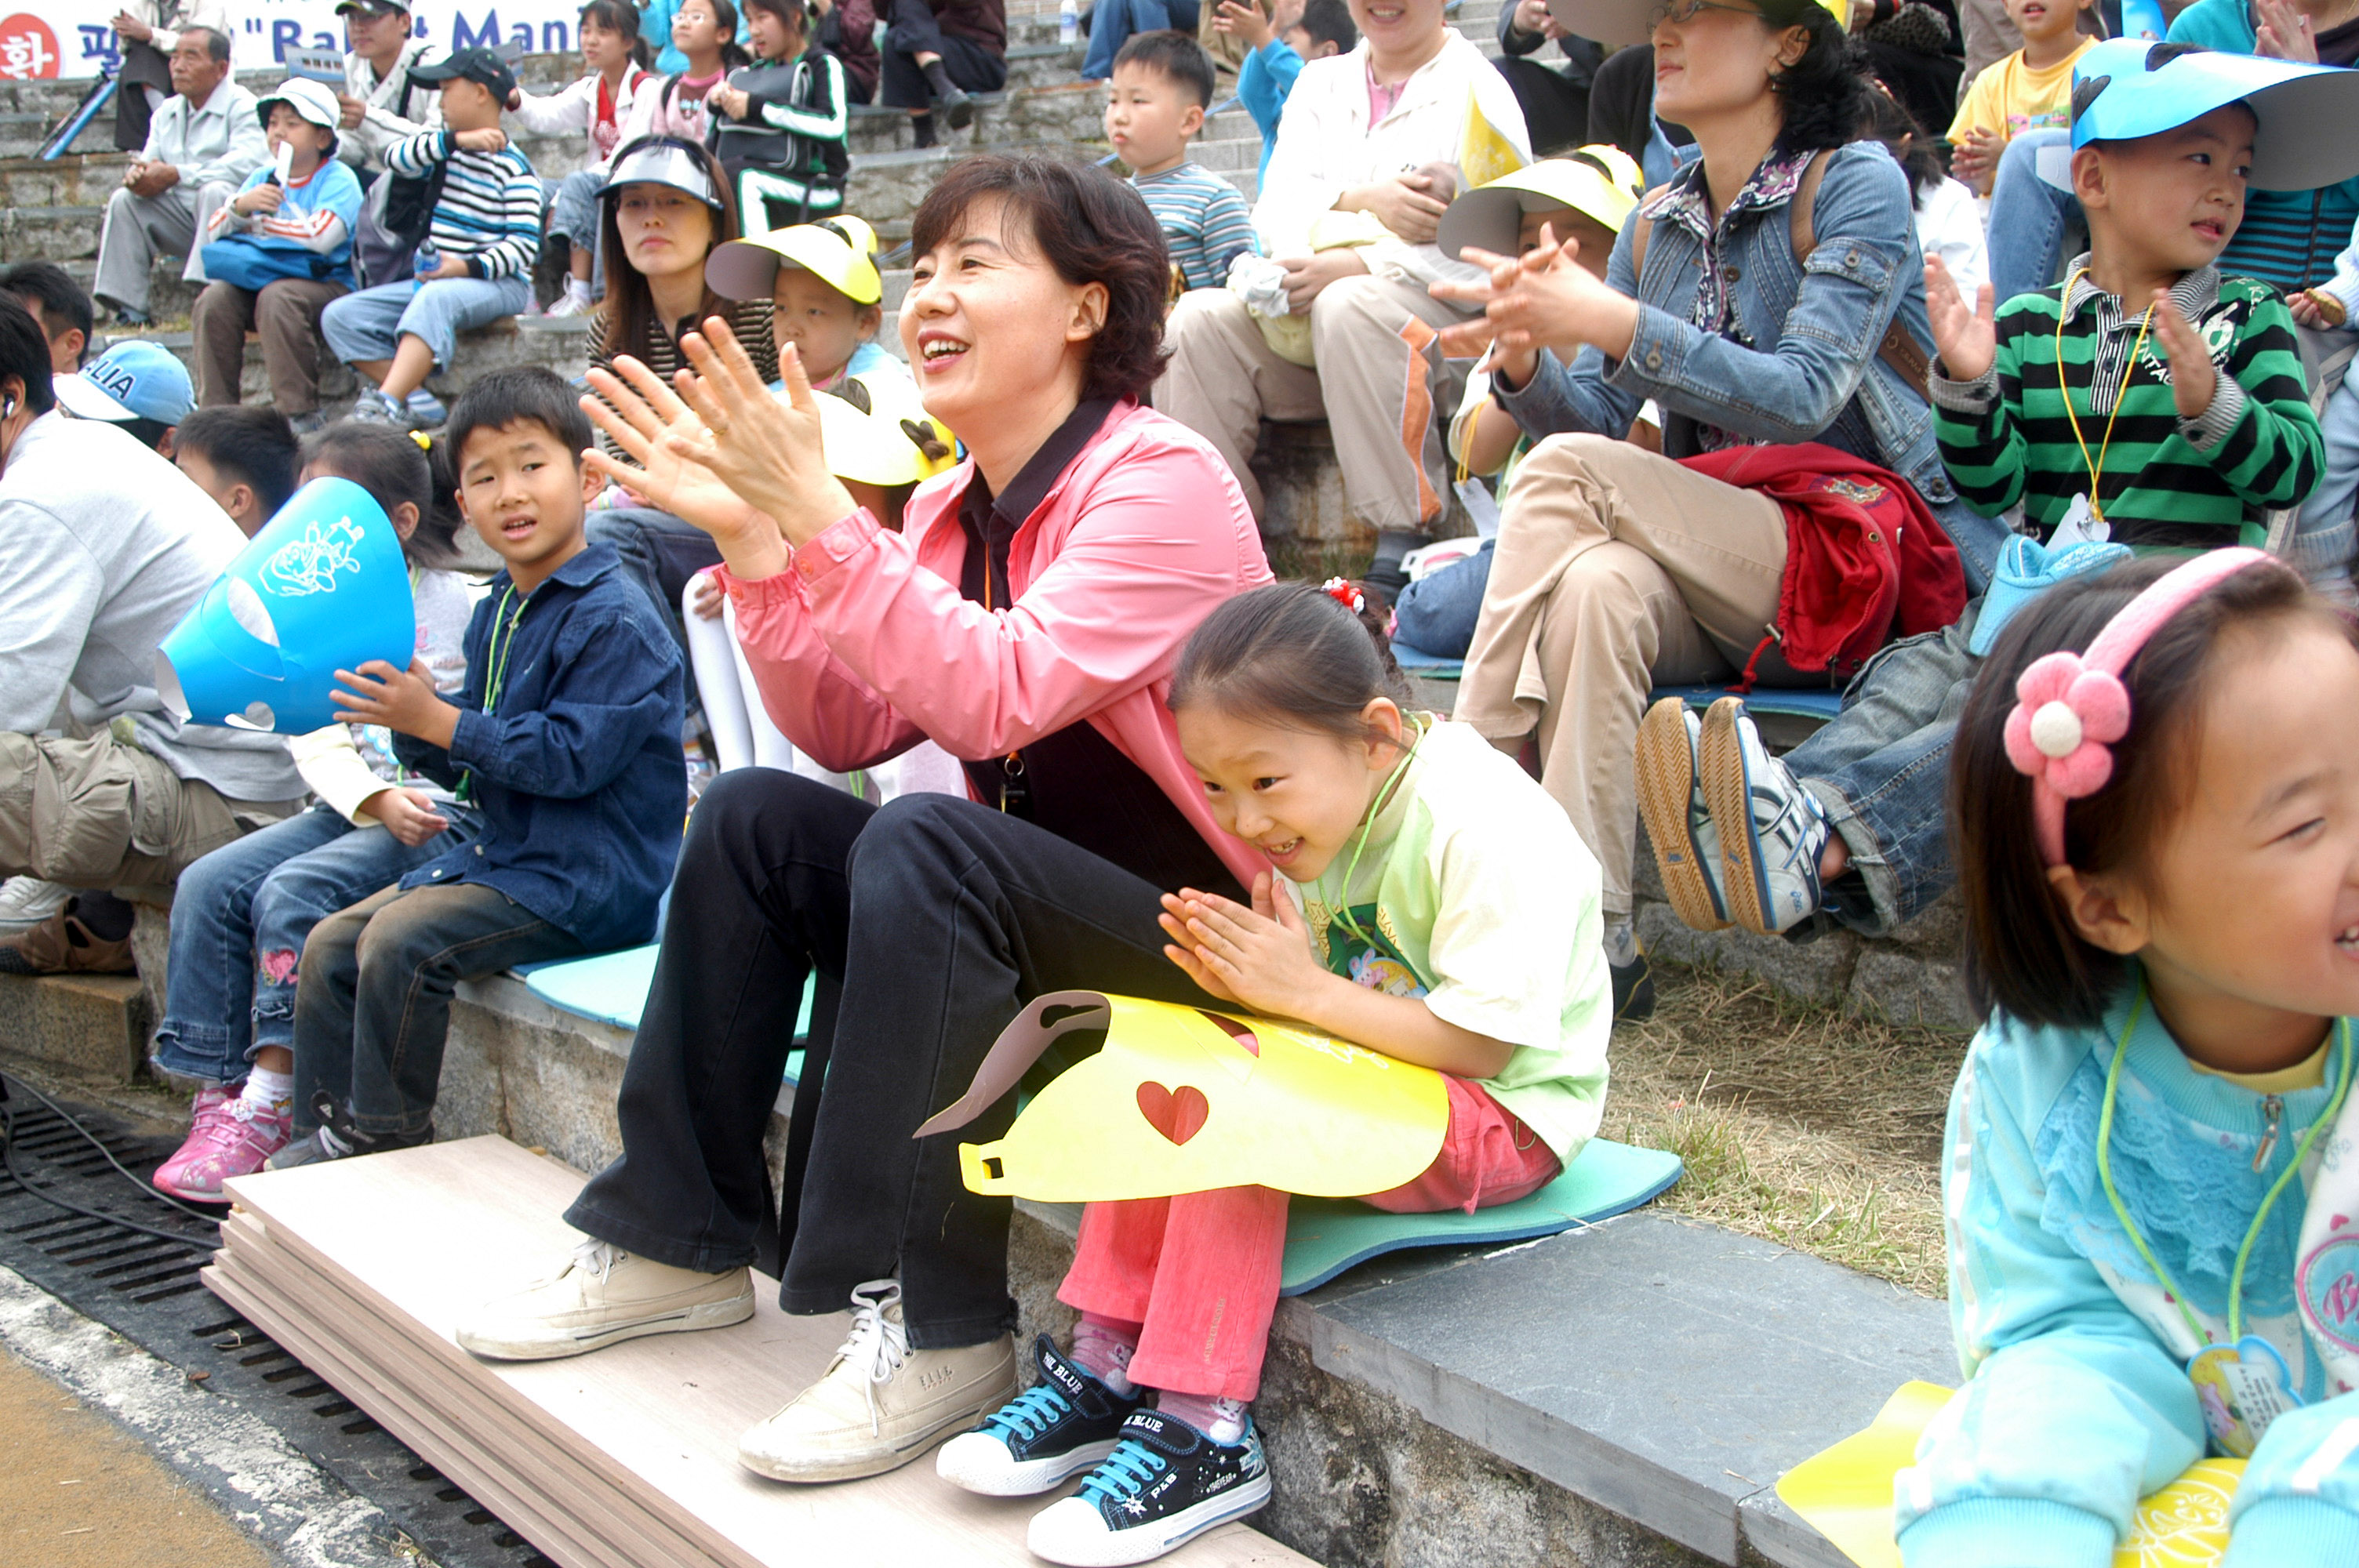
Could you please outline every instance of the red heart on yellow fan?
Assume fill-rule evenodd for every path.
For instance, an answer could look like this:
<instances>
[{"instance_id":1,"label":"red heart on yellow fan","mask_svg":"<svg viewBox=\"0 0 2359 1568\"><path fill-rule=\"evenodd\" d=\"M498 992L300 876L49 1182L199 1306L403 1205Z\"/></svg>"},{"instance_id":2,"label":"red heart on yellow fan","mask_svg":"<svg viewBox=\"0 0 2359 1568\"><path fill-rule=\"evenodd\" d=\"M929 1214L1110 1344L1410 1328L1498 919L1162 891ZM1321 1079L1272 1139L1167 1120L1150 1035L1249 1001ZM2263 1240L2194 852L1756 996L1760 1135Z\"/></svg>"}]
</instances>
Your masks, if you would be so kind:
<instances>
[{"instance_id":1,"label":"red heart on yellow fan","mask_svg":"<svg viewBox=\"0 0 2359 1568\"><path fill-rule=\"evenodd\" d=\"M1136 1101L1142 1116L1174 1145L1184 1145L1204 1126L1209 1115L1209 1104L1203 1093L1192 1086L1183 1086L1175 1092L1157 1081L1141 1082L1136 1090Z\"/></svg>"}]
</instances>

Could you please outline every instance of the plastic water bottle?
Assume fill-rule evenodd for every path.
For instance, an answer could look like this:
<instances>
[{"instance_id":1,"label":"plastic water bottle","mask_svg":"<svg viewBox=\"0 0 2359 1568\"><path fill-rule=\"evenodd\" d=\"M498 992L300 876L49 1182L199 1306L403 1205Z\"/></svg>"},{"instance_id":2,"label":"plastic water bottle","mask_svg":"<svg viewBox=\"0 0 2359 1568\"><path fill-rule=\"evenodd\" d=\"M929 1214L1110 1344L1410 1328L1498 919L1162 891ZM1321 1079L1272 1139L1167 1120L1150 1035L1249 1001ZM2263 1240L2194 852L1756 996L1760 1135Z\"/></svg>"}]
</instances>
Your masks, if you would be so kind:
<instances>
[{"instance_id":1,"label":"plastic water bottle","mask_svg":"<svg viewBox=\"0 0 2359 1568\"><path fill-rule=\"evenodd\" d=\"M1060 0L1059 17L1059 38L1060 46L1071 47L1076 43L1078 37L1078 12L1077 0Z\"/></svg>"},{"instance_id":2,"label":"plastic water bottle","mask_svg":"<svg viewBox=\"0 0 2359 1568\"><path fill-rule=\"evenodd\" d=\"M419 247L415 254L413 275L418 286L421 287L440 265L440 258L438 247L429 238Z\"/></svg>"}]
</instances>

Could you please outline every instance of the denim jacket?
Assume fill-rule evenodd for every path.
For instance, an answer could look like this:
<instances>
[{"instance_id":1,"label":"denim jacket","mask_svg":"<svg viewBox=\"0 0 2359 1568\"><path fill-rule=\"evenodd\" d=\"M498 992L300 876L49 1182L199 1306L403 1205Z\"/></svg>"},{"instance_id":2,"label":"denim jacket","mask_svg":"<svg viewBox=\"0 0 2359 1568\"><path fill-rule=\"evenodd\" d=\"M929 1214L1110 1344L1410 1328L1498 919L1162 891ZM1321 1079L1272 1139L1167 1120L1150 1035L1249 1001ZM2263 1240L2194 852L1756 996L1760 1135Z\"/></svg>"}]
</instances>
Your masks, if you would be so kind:
<instances>
[{"instance_id":1,"label":"denim jacket","mask_svg":"<svg viewBox=\"0 0 2359 1568\"><path fill-rule=\"evenodd\" d=\"M1633 278L1632 254L1637 223L1625 225L1607 266L1607 283L1641 304L1629 355L1614 362L1594 347L1582 347L1570 368L1545 352L1531 383L1502 399L1521 427L1536 438L1564 431L1625 436L1645 401L1749 438L1777 443L1821 441L1877 464L1909 481L1957 544L1973 592L1986 586L2006 529L1978 515L1959 498L1940 461L1925 388L1908 384L1875 354L1896 310L1921 345L1930 345L1910 195L1905 175L1879 143L1860 142L1838 150L1825 167L1812 211L1815 249L1800 267L1794 255L1786 200L1771 201L1734 216L1721 242L1720 263L1731 289L1729 330L1719 336L1689 324L1703 247L1692 232L1675 221L1652 222L1644 278ZM1704 178L1701 160L1682 168L1639 210L1647 214Z\"/></svg>"},{"instance_id":2,"label":"denim jacket","mask_svg":"<svg viewBox=\"0 0 2359 1568\"><path fill-rule=\"evenodd\" d=\"M684 677L678 647L644 592L622 571L613 546L596 542L560 567L529 596L515 600L506 570L495 576L465 632L467 672L457 728L448 750L407 736L396 737L396 752L405 764L462 792L484 815L480 837L408 873L404 890L452 881L490 886L593 949L644 943L653 932L657 903L671 875L688 804L680 741ZM497 655L489 647L495 622L503 626ZM486 685L497 680L496 702L485 704Z\"/></svg>"}]
</instances>

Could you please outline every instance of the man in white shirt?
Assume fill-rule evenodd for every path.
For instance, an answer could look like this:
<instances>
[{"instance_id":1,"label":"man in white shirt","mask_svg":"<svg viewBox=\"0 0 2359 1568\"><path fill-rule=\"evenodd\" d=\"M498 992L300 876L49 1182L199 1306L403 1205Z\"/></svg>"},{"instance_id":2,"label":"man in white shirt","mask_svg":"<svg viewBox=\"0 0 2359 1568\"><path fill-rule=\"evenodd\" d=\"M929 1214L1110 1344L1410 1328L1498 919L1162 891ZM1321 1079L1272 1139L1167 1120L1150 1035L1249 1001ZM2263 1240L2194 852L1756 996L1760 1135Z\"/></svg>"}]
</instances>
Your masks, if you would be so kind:
<instances>
[{"instance_id":1,"label":"man in white shirt","mask_svg":"<svg viewBox=\"0 0 2359 1568\"><path fill-rule=\"evenodd\" d=\"M437 62L441 52L427 39L415 38L411 13L406 0L342 0L335 11L344 21L350 48L344 58L345 86L339 95L341 114L337 157L358 170L382 175L385 149L441 123L439 89L435 83L410 81L411 67Z\"/></svg>"},{"instance_id":2,"label":"man in white shirt","mask_svg":"<svg viewBox=\"0 0 2359 1568\"><path fill-rule=\"evenodd\" d=\"M1447 457L1434 413L1455 408L1467 366L1442 359L1438 330L1465 316L1427 291L1436 278L1475 276L1474 269L1445 259L1434 242L1451 181L1419 170L1459 163L1473 106L1526 159L1531 156L1521 111L1507 83L1476 48L1443 23L1443 0L1404 0L1389 17L1362 0L1352 5L1362 40L1351 53L1307 62L1293 86L1253 215L1266 254L1284 266L1291 314L1308 311L1317 369L1304 369L1273 350L1242 300L1223 288L1183 293L1166 327L1174 355L1154 391L1155 406L1211 439L1233 469L1257 517L1264 499L1249 467L1262 420L1329 420L1352 513L1377 535L1378 580L1441 519L1449 492ZM1320 221L1343 212L1367 213L1387 232L1375 243L1312 251Z\"/></svg>"},{"instance_id":3,"label":"man in white shirt","mask_svg":"<svg viewBox=\"0 0 2359 1568\"><path fill-rule=\"evenodd\" d=\"M151 265L158 256L188 258L213 208L233 197L245 178L266 159L266 144L255 98L230 77L230 41L226 34L209 27L182 30L169 59L175 94L155 114L145 146L106 203L92 297L114 311L118 325L147 326ZM202 278L201 269L191 261L191 277Z\"/></svg>"}]
</instances>

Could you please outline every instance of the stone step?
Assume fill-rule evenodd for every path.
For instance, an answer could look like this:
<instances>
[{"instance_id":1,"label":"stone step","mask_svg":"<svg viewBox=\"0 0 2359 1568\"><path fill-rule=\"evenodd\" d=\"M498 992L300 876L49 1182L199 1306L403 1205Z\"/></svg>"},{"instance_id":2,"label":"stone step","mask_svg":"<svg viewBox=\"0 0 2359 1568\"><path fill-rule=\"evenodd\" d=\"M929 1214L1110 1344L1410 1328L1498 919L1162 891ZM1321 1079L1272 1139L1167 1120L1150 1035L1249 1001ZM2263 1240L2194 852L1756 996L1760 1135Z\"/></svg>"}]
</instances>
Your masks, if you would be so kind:
<instances>
[{"instance_id":1,"label":"stone step","mask_svg":"<svg viewBox=\"0 0 2359 1568\"><path fill-rule=\"evenodd\" d=\"M136 1075L145 1060L154 1016L140 981L136 976L92 975L24 976L0 973L0 1051L72 1077L102 1082L125 1082Z\"/></svg>"}]
</instances>

